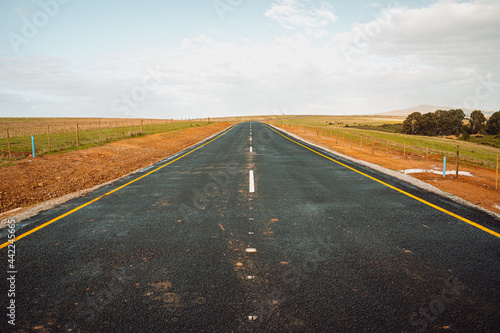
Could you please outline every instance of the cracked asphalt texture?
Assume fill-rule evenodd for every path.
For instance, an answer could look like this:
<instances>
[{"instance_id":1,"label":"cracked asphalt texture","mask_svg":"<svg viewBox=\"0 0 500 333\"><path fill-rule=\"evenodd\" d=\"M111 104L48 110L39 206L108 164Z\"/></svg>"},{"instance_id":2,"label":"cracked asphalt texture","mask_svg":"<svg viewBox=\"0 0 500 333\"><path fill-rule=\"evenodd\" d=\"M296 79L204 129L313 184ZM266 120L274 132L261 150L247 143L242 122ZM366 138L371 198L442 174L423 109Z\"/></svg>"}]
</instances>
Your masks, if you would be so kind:
<instances>
[{"instance_id":1,"label":"cracked asphalt texture","mask_svg":"<svg viewBox=\"0 0 500 333\"><path fill-rule=\"evenodd\" d=\"M81 332L284 332L496 332L500 327L500 239L308 150L278 134L263 123L249 122L235 126L212 142L151 174L78 210L16 242L16 327L7 323L8 260L6 247L0 250L0 261L2 266L0 331ZM383 174L322 152L345 164L494 231L500 232L500 220ZM200 146L201 144L144 170L16 225L17 236L111 191ZM249 170L255 174L255 193L249 193ZM6 240L6 228L0 231L2 245Z\"/></svg>"}]
</instances>

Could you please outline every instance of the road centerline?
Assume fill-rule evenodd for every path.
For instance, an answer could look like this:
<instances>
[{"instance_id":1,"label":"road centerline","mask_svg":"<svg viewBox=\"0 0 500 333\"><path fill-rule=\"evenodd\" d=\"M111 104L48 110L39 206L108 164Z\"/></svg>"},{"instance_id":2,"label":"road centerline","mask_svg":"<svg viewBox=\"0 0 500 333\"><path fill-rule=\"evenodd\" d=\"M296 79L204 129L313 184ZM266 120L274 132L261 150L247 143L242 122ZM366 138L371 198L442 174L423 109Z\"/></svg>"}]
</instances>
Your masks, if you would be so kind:
<instances>
[{"instance_id":1,"label":"road centerline","mask_svg":"<svg viewBox=\"0 0 500 333\"><path fill-rule=\"evenodd\" d=\"M249 191L250 193L254 193L255 191L254 177L254 173L253 170L250 170L249 173Z\"/></svg>"}]
</instances>

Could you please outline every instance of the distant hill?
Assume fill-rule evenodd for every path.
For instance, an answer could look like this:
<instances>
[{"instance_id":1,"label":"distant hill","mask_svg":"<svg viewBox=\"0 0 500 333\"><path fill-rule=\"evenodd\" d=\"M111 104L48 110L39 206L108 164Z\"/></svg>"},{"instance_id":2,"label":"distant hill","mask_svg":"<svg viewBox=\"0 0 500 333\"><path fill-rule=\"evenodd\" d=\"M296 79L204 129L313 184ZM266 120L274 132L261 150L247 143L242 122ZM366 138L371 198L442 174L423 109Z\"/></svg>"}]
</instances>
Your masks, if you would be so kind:
<instances>
[{"instance_id":1,"label":"distant hill","mask_svg":"<svg viewBox=\"0 0 500 333\"><path fill-rule=\"evenodd\" d=\"M419 112L422 114L433 112L437 110L447 110L454 109L454 107L439 106L427 105L421 105L419 106L402 110L395 110L379 114L381 115L396 116L407 116L414 112ZM475 110L471 108L463 108L464 113L469 116L471 112ZM489 116L495 112L495 111L480 110L487 116Z\"/></svg>"}]
</instances>

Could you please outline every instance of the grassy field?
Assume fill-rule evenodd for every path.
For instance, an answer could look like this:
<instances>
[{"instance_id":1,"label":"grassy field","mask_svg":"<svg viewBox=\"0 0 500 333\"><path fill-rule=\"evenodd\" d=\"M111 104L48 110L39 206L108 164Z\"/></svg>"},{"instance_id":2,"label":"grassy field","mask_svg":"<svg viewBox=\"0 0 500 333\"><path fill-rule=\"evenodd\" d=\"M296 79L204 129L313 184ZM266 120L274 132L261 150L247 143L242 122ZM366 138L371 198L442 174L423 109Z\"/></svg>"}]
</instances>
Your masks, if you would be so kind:
<instances>
[{"instance_id":1,"label":"grassy field","mask_svg":"<svg viewBox=\"0 0 500 333\"><path fill-rule=\"evenodd\" d=\"M152 119L70 118L0 118L0 160L4 164L12 160L29 157L32 153L31 136L35 137L36 155L86 148L129 137L178 130L191 127L204 126L212 122L268 121L277 125L282 124L309 129L323 135L341 137L355 145L368 144L372 142L379 147L403 150L420 154L429 149L430 154L451 156L456 154L457 145L460 145L461 160L490 168L496 167L496 157L500 150L496 145L500 145L500 139L489 136L472 137L468 142L454 139L422 136L415 136L393 133L406 117L376 116L286 116L262 116L209 118L190 120ZM8 141L10 141L10 159ZM10 135L7 141L7 130Z\"/></svg>"},{"instance_id":2,"label":"grassy field","mask_svg":"<svg viewBox=\"0 0 500 333\"><path fill-rule=\"evenodd\" d=\"M0 118L0 161L5 165L14 160L32 156L32 146L31 135L35 138L36 155L41 155L58 152L86 148L129 137L179 130L192 127L206 126L210 123L221 122L259 121L265 118L278 119L278 116L251 116L247 117L222 117L185 120L163 119L129 119L97 118Z\"/></svg>"},{"instance_id":3,"label":"grassy field","mask_svg":"<svg viewBox=\"0 0 500 333\"><path fill-rule=\"evenodd\" d=\"M328 128L336 127L355 126L379 126L385 124L398 124L404 121L405 117L395 116L379 116L376 115L372 116L302 116L283 119L282 121L292 125L303 125Z\"/></svg>"},{"instance_id":4,"label":"grassy field","mask_svg":"<svg viewBox=\"0 0 500 333\"><path fill-rule=\"evenodd\" d=\"M490 135L477 139L472 138L470 142L448 138L408 135L381 131L379 126L386 124L394 125L402 123L406 117L368 116L311 116L307 117L270 121L274 124L280 124L293 126L317 132L319 135L334 136L350 142L355 145L372 144L372 142L380 148L385 147L391 149L396 149L419 154L425 154L427 148L432 155L455 156L458 145L460 150L460 159L475 165L482 166L492 169L496 167L497 154L500 154L500 149L490 145L482 145L480 140L491 140ZM373 130L369 129L371 125Z\"/></svg>"},{"instance_id":5,"label":"grassy field","mask_svg":"<svg viewBox=\"0 0 500 333\"><path fill-rule=\"evenodd\" d=\"M10 147L10 160L24 158L32 155L32 147L31 136L34 136L36 153L38 155L68 150L86 148L129 137L178 130L186 128L204 126L209 124L209 119L197 120L172 120L148 119L144 120L136 119L58 118L0 118L0 160L9 159L9 145Z\"/></svg>"}]
</instances>

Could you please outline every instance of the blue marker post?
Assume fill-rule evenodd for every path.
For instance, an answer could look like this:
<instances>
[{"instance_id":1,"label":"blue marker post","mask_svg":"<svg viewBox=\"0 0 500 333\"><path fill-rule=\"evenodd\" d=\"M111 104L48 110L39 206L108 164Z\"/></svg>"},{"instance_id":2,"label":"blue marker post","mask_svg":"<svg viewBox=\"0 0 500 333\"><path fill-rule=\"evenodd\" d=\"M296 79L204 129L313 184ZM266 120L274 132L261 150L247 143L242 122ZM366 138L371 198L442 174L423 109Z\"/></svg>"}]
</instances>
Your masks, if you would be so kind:
<instances>
[{"instance_id":1,"label":"blue marker post","mask_svg":"<svg viewBox=\"0 0 500 333\"><path fill-rule=\"evenodd\" d=\"M446 156L444 156L443 169L443 177L447 176L446 175Z\"/></svg>"},{"instance_id":2,"label":"blue marker post","mask_svg":"<svg viewBox=\"0 0 500 333\"><path fill-rule=\"evenodd\" d=\"M32 150L33 158L37 157L36 156L35 149L35 145L34 136L31 136L32 144Z\"/></svg>"}]
</instances>

